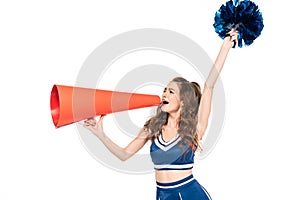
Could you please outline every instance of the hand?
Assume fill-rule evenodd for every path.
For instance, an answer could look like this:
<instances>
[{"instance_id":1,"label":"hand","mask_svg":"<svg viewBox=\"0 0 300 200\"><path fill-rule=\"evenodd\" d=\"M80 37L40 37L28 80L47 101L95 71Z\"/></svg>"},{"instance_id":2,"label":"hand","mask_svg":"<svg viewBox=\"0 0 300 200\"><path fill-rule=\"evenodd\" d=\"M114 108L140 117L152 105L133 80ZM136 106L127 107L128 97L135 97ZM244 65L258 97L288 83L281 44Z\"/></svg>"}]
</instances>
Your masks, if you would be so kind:
<instances>
[{"instance_id":1,"label":"hand","mask_svg":"<svg viewBox=\"0 0 300 200\"><path fill-rule=\"evenodd\" d=\"M240 34L236 31L232 31L234 30L230 31L224 39L223 46L230 48L232 48L234 46L238 46L238 34Z\"/></svg>"},{"instance_id":2,"label":"hand","mask_svg":"<svg viewBox=\"0 0 300 200\"><path fill-rule=\"evenodd\" d=\"M95 136L99 138L104 135L103 124L103 119L105 115L101 115L97 123L96 120L94 118L90 118L84 121L84 127L91 131Z\"/></svg>"}]
</instances>

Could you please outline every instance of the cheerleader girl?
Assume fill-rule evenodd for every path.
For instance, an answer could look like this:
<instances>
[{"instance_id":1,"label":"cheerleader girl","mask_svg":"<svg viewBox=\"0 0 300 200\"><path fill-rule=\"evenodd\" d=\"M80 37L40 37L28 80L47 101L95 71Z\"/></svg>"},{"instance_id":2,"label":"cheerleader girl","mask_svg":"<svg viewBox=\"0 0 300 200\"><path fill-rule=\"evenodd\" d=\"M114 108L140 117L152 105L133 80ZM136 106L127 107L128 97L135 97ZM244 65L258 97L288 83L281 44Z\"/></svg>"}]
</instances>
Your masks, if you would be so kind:
<instances>
[{"instance_id":1,"label":"cheerleader girl","mask_svg":"<svg viewBox=\"0 0 300 200\"><path fill-rule=\"evenodd\" d=\"M148 120L135 138L125 147L120 147L109 138L105 133L103 127L103 122L104 116L101 115L97 123L95 119L87 119L83 125L94 134L115 156L124 161L131 157L137 152L149 141L151 141L150 154L154 165L157 188L156 197L157 200L207 200L211 199L207 191L198 182L193 176L192 169L193 171L194 155L196 150L200 148L200 144L207 127L211 108L213 89L216 81L222 69L227 56L230 50L237 42L238 33L232 31L224 39L218 55L206 81L202 92L198 83L194 82L190 82L181 77L173 78L165 88L163 92L161 105L157 109L156 115Z\"/></svg>"}]
</instances>

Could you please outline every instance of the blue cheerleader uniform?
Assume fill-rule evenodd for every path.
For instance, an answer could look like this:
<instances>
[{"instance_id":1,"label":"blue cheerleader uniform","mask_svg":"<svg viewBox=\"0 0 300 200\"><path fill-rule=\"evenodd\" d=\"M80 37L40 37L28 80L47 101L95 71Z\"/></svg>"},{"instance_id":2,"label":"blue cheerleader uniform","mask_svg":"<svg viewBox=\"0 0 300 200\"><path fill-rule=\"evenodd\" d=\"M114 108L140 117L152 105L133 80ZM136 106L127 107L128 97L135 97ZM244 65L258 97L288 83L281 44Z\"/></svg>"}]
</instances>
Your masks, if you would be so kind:
<instances>
[{"instance_id":1,"label":"blue cheerleader uniform","mask_svg":"<svg viewBox=\"0 0 300 200\"><path fill-rule=\"evenodd\" d=\"M154 165L155 170L185 170L193 168L194 161L194 157L195 149L191 146L182 141L181 137L178 135L169 142L165 142L162 137L161 133L152 143L150 149L150 153L152 161ZM157 184L156 200L209 200L211 199L205 188L201 186L195 178L191 175L189 176L177 181L169 183L162 183L156 182Z\"/></svg>"}]
</instances>

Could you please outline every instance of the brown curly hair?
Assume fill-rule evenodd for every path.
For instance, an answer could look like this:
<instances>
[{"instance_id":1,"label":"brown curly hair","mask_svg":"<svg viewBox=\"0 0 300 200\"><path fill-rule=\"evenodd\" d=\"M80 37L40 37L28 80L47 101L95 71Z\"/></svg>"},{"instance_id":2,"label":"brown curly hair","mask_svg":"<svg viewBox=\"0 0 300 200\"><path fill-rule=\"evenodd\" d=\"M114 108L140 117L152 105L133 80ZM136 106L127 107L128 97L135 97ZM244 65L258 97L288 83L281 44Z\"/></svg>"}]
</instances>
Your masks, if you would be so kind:
<instances>
[{"instance_id":1,"label":"brown curly hair","mask_svg":"<svg viewBox=\"0 0 300 200\"><path fill-rule=\"evenodd\" d=\"M198 137L196 131L197 124L198 120L198 109L200 104L201 96L201 89L198 83L194 82L190 82L185 79L181 77L177 77L170 81L178 84L180 90L179 95L180 101L182 102L179 122L179 126L178 133L184 142L189 145L193 145L194 147L198 147ZM168 123L168 116L169 114L161 110L160 105L157 109L156 115L151 118L144 124L144 128L150 133L150 138L153 142L156 137L158 137L162 129L162 127Z\"/></svg>"}]
</instances>

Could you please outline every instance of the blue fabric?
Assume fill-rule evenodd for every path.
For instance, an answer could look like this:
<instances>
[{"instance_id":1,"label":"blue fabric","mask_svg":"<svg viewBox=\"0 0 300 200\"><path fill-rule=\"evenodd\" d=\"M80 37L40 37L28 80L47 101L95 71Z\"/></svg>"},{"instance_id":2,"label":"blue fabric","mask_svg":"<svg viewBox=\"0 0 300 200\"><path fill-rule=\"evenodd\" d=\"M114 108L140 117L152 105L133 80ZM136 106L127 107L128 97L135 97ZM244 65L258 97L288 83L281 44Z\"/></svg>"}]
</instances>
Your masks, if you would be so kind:
<instances>
[{"instance_id":1,"label":"blue fabric","mask_svg":"<svg viewBox=\"0 0 300 200\"><path fill-rule=\"evenodd\" d=\"M214 24L215 32L223 39L226 37L228 32L233 28L239 31L238 40L238 45L240 48L244 46L248 46L252 44L255 39L260 36L264 26L262 14L259 9L257 5L253 2L249 0L240 1L234 0L230 0L226 2L226 4L221 6L219 10L216 12L214 20L215 20Z\"/></svg>"},{"instance_id":2,"label":"blue fabric","mask_svg":"<svg viewBox=\"0 0 300 200\"><path fill-rule=\"evenodd\" d=\"M162 137L161 133L154 141L151 145L150 149L150 153L152 161L154 164L154 168L157 170L181 170L190 169L193 167L194 159L194 151L192 147L184 142L182 140L178 135L170 141L169 142L165 142Z\"/></svg>"},{"instance_id":3,"label":"blue fabric","mask_svg":"<svg viewBox=\"0 0 300 200\"><path fill-rule=\"evenodd\" d=\"M194 179L193 175L190 175L190 176L179 181L174 182L170 183L158 183L157 181L157 187L156 200L211 200L211 198L203 186L200 185L196 179Z\"/></svg>"}]
</instances>

